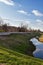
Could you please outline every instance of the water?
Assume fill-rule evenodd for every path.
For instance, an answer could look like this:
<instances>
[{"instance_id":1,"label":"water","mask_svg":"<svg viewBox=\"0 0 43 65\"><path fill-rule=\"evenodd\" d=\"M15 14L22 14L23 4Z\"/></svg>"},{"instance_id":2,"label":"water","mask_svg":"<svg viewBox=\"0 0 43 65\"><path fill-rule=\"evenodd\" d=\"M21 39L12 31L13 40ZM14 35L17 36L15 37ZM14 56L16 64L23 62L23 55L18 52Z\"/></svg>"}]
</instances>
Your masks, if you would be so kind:
<instances>
[{"instance_id":1,"label":"water","mask_svg":"<svg viewBox=\"0 0 43 65\"><path fill-rule=\"evenodd\" d=\"M30 41L34 42L33 43L36 47L36 49L33 53L34 57L36 57L42 59L43 59L43 43L39 42L36 38L32 38Z\"/></svg>"}]
</instances>

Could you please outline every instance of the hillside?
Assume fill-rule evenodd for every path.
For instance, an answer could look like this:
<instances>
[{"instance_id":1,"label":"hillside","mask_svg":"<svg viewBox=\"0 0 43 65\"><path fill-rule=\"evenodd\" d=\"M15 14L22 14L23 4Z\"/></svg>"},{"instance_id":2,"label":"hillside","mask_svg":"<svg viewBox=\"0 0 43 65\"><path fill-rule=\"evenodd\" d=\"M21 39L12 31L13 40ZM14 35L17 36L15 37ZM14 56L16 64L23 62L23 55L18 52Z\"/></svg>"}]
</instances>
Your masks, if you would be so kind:
<instances>
[{"instance_id":1,"label":"hillside","mask_svg":"<svg viewBox=\"0 0 43 65\"><path fill-rule=\"evenodd\" d=\"M31 34L10 34L12 35L4 36L0 36L0 46L4 45L3 46L3 47L7 47L6 48L14 50L21 53L28 54L32 55L32 53L35 49L35 47L30 40L30 37L31 39L33 35Z\"/></svg>"},{"instance_id":2,"label":"hillside","mask_svg":"<svg viewBox=\"0 0 43 65\"><path fill-rule=\"evenodd\" d=\"M15 51L13 51L9 49L2 47L0 47L0 65L43 65L43 61L38 59L36 59L32 57L19 53Z\"/></svg>"},{"instance_id":3,"label":"hillside","mask_svg":"<svg viewBox=\"0 0 43 65\"><path fill-rule=\"evenodd\" d=\"M31 41L30 43L30 39L37 36L38 35L39 37L40 34L35 32L34 33L24 34L13 34L6 36L0 36L0 65L3 65L1 64L6 65L43 65L43 61L38 59L33 58L33 54L32 54L35 49L36 49L34 45L33 45Z\"/></svg>"}]
</instances>

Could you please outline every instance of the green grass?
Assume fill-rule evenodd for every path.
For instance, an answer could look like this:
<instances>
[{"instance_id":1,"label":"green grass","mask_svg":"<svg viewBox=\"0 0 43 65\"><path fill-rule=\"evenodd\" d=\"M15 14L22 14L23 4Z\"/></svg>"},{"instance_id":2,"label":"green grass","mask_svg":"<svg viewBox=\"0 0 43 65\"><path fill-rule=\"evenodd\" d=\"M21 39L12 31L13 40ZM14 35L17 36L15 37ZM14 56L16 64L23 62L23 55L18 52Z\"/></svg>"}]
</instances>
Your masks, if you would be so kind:
<instances>
[{"instance_id":1,"label":"green grass","mask_svg":"<svg viewBox=\"0 0 43 65\"><path fill-rule=\"evenodd\" d=\"M0 46L3 46L10 49L24 54L29 54L32 55L32 52L35 50L35 46L32 44L32 42L30 42L30 38L32 38L32 35L31 34L12 34L8 36L4 36L0 39ZM29 53L28 52L29 51ZM31 53L31 54L30 54Z\"/></svg>"},{"instance_id":2,"label":"green grass","mask_svg":"<svg viewBox=\"0 0 43 65\"><path fill-rule=\"evenodd\" d=\"M43 61L39 59L37 59L33 57L32 58L33 54L32 54L35 49L35 47L32 43L31 41L30 43L30 39L37 36L38 35L39 36L41 34L35 33L34 32L30 34L12 34L8 36L0 36L0 65L3 65L1 64L6 65L43 65Z\"/></svg>"},{"instance_id":3,"label":"green grass","mask_svg":"<svg viewBox=\"0 0 43 65\"><path fill-rule=\"evenodd\" d=\"M0 63L7 65L43 65L43 61L38 59L36 59L32 57L25 55L15 51L2 47L0 47Z\"/></svg>"}]
</instances>

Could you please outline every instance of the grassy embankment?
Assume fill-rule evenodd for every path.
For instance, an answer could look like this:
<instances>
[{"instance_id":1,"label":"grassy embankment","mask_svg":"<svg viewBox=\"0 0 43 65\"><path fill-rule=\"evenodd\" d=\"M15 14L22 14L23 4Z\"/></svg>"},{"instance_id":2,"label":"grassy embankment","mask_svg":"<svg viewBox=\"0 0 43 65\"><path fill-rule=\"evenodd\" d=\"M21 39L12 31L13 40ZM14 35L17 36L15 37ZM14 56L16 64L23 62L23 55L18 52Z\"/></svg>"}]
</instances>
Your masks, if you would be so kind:
<instances>
[{"instance_id":1,"label":"grassy embankment","mask_svg":"<svg viewBox=\"0 0 43 65\"><path fill-rule=\"evenodd\" d=\"M1 47L0 48L0 65L2 64L5 65L43 65L43 61L38 59L36 59L32 57L25 55L15 51L12 51L12 50Z\"/></svg>"},{"instance_id":2,"label":"grassy embankment","mask_svg":"<svg viewBox=\"0 0 43 65\"><path fill-rule=\"evenodd\" d=\"M39 34L37 33L32 33L28 34L12 34L8 36L0 36L0 65L3 65L1 64L6 65L43 65L43 61L38 59L36 59L32 57L32 53L35 49L35 47L32 43L31 41L30 43L30 39L33 37L36 37L38 35L39 37Z\"/></svg>"}]
</instances>

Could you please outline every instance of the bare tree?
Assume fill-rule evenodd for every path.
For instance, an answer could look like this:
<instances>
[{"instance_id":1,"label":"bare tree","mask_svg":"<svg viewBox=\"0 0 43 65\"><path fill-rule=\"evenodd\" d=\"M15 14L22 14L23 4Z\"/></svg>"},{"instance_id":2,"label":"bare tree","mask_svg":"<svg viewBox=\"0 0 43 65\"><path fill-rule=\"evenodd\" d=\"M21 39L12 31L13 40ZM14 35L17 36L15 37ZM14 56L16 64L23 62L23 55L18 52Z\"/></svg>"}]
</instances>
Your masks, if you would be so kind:
<instances>
[{"instance_id":1,"label":"bare tree","mask_svg":"<svg viewBox=\"0 0 43 65\"><path fill-rule=\"evenodd\" d=\"M21 23L19 30L19 32L27 32L28 24L25 24Z\"/></svg>"},{"instance_id":2,"label":"bare tree","mask_svg":"<svg viewBox=\"0 0 43 65\"><path fill-rule=\"evenodd\" d=\"M2 27L5 32L9 31L8 30L7 24L3 24Z\"/></svg>"}]
</instances>

